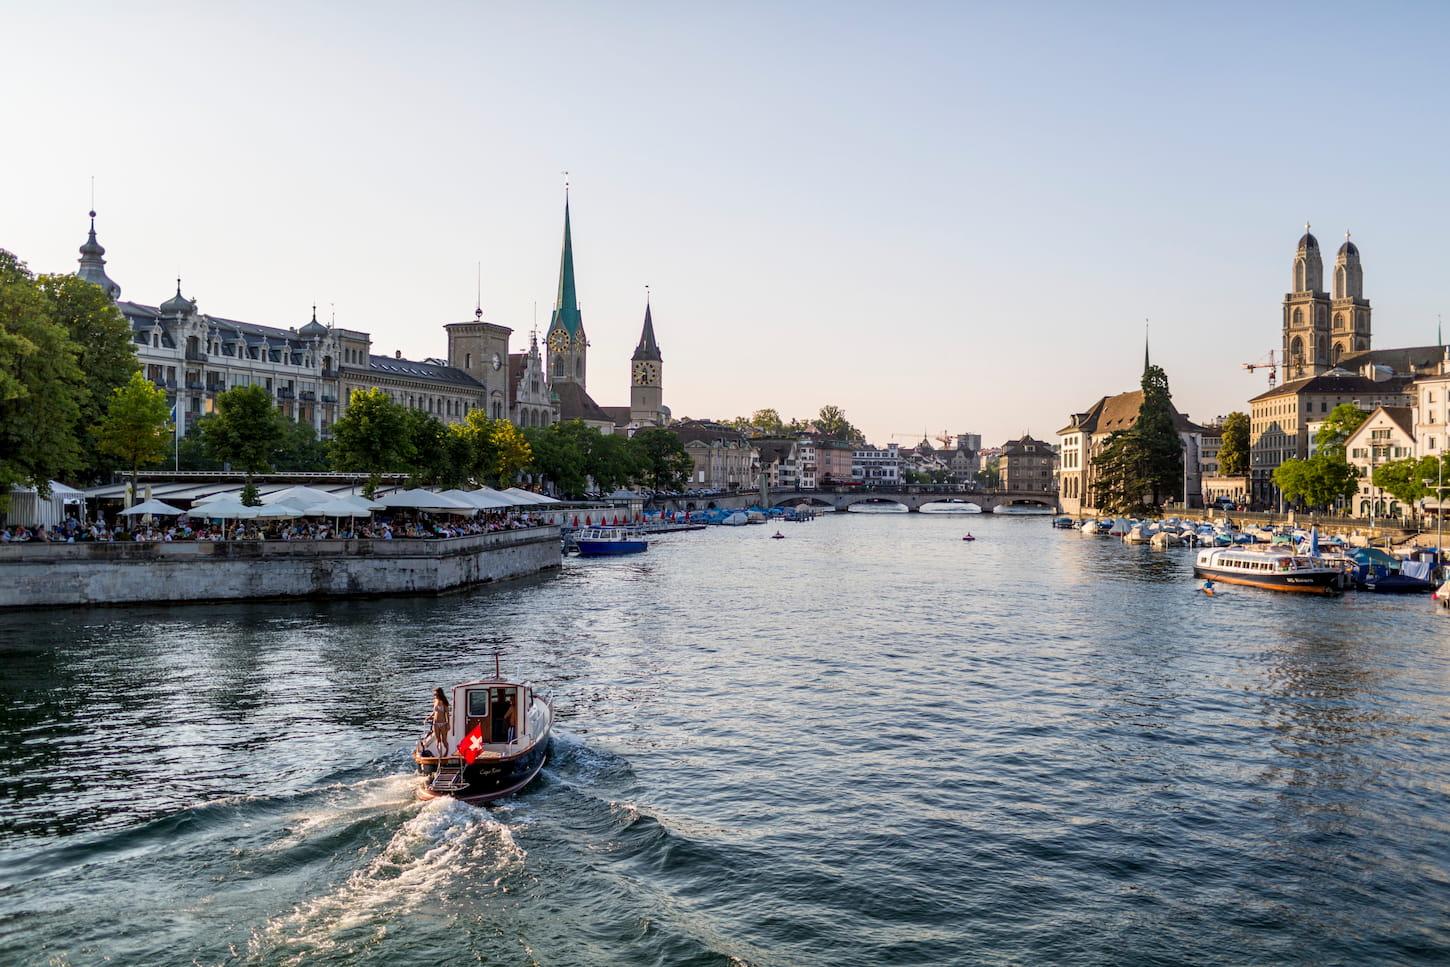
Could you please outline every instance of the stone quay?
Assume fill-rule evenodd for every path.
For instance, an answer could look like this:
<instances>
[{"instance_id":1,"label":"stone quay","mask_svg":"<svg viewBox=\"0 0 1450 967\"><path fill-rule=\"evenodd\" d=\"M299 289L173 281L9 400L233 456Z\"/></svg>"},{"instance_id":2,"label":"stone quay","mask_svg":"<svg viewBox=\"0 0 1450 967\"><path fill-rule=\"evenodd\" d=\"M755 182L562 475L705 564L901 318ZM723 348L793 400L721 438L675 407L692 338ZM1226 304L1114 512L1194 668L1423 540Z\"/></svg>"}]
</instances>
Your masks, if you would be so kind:
<instances>
[{"instance_id":1,"label":"stone quay","mask_svg":"<svg viewBox=\"0 0 1450 967\"><path fill-rule=\"evenodd\" d=\"M451 538L433 539L136 543L0 544L0 609L42 607L141 604L442 593L474 585L530 575L560 567L562 556L558 527L544 526Z\"/></svg>"}]
</instances>

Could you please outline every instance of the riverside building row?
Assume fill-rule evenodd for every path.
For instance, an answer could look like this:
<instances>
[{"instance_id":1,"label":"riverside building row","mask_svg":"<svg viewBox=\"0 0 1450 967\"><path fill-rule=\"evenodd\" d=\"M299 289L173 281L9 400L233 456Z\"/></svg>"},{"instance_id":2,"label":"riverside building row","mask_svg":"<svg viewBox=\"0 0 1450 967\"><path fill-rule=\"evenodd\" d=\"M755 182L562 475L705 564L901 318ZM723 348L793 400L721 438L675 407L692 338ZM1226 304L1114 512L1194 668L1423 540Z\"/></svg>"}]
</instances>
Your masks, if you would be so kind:
<instances>
[{"instance_id":1,"label":"riverside building row","mask_svg":"<svg viewBox=\"0 0 1450 967\"><path fill-rule=\"evenodd\" d=\"M586 345L575 293L571 232L567 201L559 291L546 349L533 334L526 351L510 352L511 329L485 320L481 306L475 308L473 320L446 324L447 355L418 360L376 353L369 333L319 322L314 305L310 320L298 326L268 326L201 311L196 299L185 296L178 278L175 294L157 306L121 299L121 287L107 274L105 250L97 240L93 211L87 240L80 248L78 276L103 288L130 324L135 351L147 378L166 392L174 410L177 433L182 436L213 410L217 394L239 386L263 386L288 418L311 425L320 437L327 437L355 390L380 389L398 403L452 424L481 409L489 418L508 419L520 427L539 427L576 417L604 432L632 433L636 428L668 422L661 381L662 361L648 304L639 347L634 354L630 406L605 411L584 393ZM555 334L573 322L572 341Z\"/></svg>"}]
</instances>

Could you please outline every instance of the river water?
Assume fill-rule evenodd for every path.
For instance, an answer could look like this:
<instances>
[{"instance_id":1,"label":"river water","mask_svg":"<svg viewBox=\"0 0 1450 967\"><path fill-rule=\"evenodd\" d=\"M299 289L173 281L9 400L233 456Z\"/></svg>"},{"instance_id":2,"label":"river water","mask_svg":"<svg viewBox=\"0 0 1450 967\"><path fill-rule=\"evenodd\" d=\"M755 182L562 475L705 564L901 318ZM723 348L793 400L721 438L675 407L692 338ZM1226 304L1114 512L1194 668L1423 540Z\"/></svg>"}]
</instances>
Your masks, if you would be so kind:
<instances>
[{"instance_id":1,"label":"river water","mask_svg":"<svg viewBox=\"0 0 1450 967\"><path fill-rule=\"evenodd\" d=\"M0 964L937 964L1412 963L1450 960L1450 626L1424 598L1303 599L1229 587L1212 600L1194 592L1189 551L1158 552L1050 529L1045 519L846 514L781 527L722 528L661 538L641 557L567 563L558 575L434 599L116 609L0 615ZM553 694L560 717L555 757L532 789L493 808L414 800L409 752L434 688L491 671L493 648L505 649L505 669Z\"/></svg>"}]
</instances>

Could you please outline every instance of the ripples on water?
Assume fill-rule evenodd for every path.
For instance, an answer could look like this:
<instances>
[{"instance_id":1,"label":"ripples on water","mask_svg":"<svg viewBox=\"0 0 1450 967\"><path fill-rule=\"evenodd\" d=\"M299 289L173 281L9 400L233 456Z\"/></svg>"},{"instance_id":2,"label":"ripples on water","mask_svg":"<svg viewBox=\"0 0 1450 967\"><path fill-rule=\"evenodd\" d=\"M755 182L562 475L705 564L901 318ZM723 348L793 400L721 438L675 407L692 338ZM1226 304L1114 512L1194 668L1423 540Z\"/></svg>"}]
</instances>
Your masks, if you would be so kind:
<instances>
[{"instance_id":1,"label":"ripples on water","mask_svg":"<svg viewBox=\"0 0 1450 967\"><path fill-rule=\"evenodd\" d=\"M439 599L112 610L0 616L0 963L404 963L472 958L499 964L1400 963L1450 959L1448 624L1421 598L1296 599L1231 588L1212 600L1194 593L1188 551L1157 552L1050 530L1045 520L855 515L784 527L789 541L769 541L770 528L719 529L661 539L644 558L569 563L558 576ZM556 754L535 788L492 809L414 800L408 753L434 688L488 671L493 646L507 649L506 668L553 692L561 719Z\"/></svg>"}]
</instances>

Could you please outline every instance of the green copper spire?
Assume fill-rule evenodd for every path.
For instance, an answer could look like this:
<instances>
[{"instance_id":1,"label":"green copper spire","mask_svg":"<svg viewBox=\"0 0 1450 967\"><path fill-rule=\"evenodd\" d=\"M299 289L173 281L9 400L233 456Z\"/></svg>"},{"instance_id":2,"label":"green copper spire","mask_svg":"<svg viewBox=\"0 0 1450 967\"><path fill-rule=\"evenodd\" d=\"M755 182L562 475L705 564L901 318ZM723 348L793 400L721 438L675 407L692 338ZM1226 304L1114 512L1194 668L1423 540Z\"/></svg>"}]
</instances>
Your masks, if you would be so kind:
<instances>
[{"instance_id":1,"label":"green copper spire","mask_svg":"<svg viewBox=\"0 0 1450 967\"><path fill-rule=\"evenodd\" d=\"M573 259L569 204L566 195L564 233L557 299L550 328L563 327L572 337L582 329L582 318L578 307Z\"/></svg>"}]
</instances>

